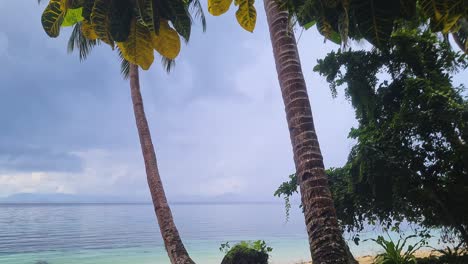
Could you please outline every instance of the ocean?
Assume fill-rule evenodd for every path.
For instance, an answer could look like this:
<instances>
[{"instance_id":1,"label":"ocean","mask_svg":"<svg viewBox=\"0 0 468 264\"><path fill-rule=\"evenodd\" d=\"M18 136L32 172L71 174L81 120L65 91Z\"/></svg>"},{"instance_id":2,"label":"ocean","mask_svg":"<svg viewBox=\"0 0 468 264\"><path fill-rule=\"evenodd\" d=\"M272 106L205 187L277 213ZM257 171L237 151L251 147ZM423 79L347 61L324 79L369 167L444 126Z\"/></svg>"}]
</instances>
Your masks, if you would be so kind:
<instances>
[{"instance_id":1,"label":"ocean","mask_svg":"<svg viewBox=\"0 0 468 264\"><path fill-rule=\"evenodd\" d=\"M147 264L170 264L164 248L153 209L152 204L0 204L0 264L7 264ZM171 208L178 228L188 252L197 264L219 264L224 256L219 250L220 244L227 242L233 243L243 240L265 240L268 245L272 247L271 264L296 263L310 259L307 237L303 217L298 206L292 205L289 221L286 222L284 205L280 204L172 204ZM373 242L369 241L357 246L349 242L352 252L356 255L376 254L380 249ZM378 234L374 229L361 234L361 238L374 237Z\"/></svg>"}]
</instances>

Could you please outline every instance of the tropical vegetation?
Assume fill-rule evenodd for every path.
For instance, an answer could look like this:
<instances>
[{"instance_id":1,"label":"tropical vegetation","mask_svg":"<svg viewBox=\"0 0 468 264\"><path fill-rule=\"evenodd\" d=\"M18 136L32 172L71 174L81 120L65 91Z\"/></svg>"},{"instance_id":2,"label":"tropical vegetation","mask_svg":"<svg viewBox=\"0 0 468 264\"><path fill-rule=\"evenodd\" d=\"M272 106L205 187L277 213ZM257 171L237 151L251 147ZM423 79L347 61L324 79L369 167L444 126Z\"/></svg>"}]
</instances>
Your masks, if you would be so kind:
<instances>
[{"instance_id":1,"label":"tropical vegetation","mask_svg":"<svg viewBox=\"0 0 468 264\"><path fill-rule=\"evenodd\" d=\"M81 52L86 52L90 46L94 45L99 41L107 44L113 49L117 46L126 61L138 65L143 69L149 69L154 60L154 49L165 58L172 60L176 58L180 51L181 45L180 36L187 42L191 34L192 19L190 9L195 17L199 17L205 27L205 20L200 4L197 0L160 0L156 1L140 0L133 1L129 0L114 1L98 0L50 0L42 16L42 24L45 31L49 36L54 38L59 36L62 27L75 26L75 31L80 31L83 39L88 41L83 41L84 48Z\"/></svg>"},{"instance_id":2,"label":"tropical vegetation","mask_svg":"<svg viewBox=\"0 0 468 264\"><path fill-rule=\"evenodd\" d=\"M417 264L416 258L414 254L424 245L424 238L414 244L408 244L408 240L415 237L414 235L403 238L401 238L397 241L395 241L389 236L387 240L383 236L379 236L375 239L371 239L377 244L384 249L384 252L376 256L375 264ZM407 246L407 248L404 247Z\"/></svg>"},{"instance_id":3,"label":"tropical vegetation","mask_svg":"<svg viewBox=\"0 0 468 264\"><path fill-rule=\"evenodd\" d=\"M389 49L365 51L344 51L332 52L318 62L315 70L326 77L335 96L339 87L344 87L345 94L354 107L358 124L348 135L358 142L352 149L347 162L343 168L333 168L327 171L340 223L347 231L360 232L367 223L378 223L388 227L406 220L428 228L442 229L446 241L457 240L467 243L468 211L464 203L468 198L468 102L465 95L465 86L453 84L453 74L467 69L468 63L466 55L453 51L448 43L427 28L414 29L401 29L389 39ZM297 190L297 178L293 174L288 182L281 185L276 194L290 196Z\"/></svg>"},{"instance_id":4,"label":"tropical vegetation","mask_svg":"<svg viewBox=\"0 0 468 264\"><path fill-rule=\"evenodd\" d=\"M399 29L401 21L410 21L418 25L422 22L428 23L433 32L452 33L460 42L460 48L465 51L468 47L466 40L468 30L467 26L468 6L465 0L370 0L323 0L319 1L311 0L288 0L283 2L283 8L287 9L301 27L308 29L315 25L320 33L327 39L339 44L346 45L349 38L358 40L364 38L376 47L385 48L393 32Z\"/></svg>"},{"instance_id":5,"label":"tropical vegetation","mask_svg":"<svg viewBox=\"0 0 468 264\"><path fill-rule=\"evenodd\" d=\"M225 256L220 264L268 264L269 254L274 249L267 245L265 241L261 240L257 240L255 241L241 241L233 246L231 247L228 242L221 244L220 251L225 253Z\"/></svg>"}]
</instances>

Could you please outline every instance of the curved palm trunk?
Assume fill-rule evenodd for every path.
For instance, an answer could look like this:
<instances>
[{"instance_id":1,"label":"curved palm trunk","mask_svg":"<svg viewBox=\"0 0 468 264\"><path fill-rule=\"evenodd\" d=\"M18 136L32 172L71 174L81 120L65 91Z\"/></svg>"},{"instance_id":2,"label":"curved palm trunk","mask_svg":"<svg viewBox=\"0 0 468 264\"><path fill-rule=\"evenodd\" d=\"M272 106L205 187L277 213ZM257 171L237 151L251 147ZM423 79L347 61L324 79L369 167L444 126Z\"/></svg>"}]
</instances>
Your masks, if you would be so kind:
<instances>
[{"instance_id":1,"label":"curved palm trunk","mask_svg":"<svg viewBox=\"0 0 468 264\"><path fill-rule=\"evenodd\" d=\"M136 122L146 169L147 179L153 202L155 211L165 246L172 264L194 264L187 252L182 242L177 229L173 220L172 214L167 201L159 173L154 149L147 121L144 110L142 97L140 91L138 65L130 64L130 82L131 94Z\"/></svg>"},{"instance_id":2,"label":"curved palm trunk","mask_svg":"<svg viewBox=\"0 0 468 264\"><path fill-rule=\"evenodd\" d=\"M346 245L342 236L342 232L338 224L335 209L324 168L323 160L314 126L312 113L301 66L294 34L288 27L288 12L279 10L277 0L263 0L266 12L278 77L285 106L286 115L294 154L294 158L300 189L302 202L304 209L305 220L313 262L317 264L340 263L348 263Z\"/></svg>"}]
</instances>

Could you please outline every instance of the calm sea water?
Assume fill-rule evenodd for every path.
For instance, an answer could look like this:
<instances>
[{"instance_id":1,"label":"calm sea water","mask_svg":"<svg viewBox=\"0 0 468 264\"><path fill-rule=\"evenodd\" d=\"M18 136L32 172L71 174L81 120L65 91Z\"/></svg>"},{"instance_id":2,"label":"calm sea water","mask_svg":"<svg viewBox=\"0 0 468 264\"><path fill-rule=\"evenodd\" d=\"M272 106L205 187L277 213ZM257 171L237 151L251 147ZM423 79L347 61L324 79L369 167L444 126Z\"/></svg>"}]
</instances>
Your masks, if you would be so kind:
<instances>
[{"instance_id":1,"label":"calm sea water","mask_svg":"<svg viewBox=\"0 0 468 264\"><path fill-rule=\"evenodd\" d=\"M152 206L148 204L62 204L9 205L3 204L0 208L0 264L34 264L41 260L51 264L170 264L161 239ZM223 255L219 250L220 244L228 241L253 240L262 239L274 248L272 255L272 263L296 263L300 261L310 259L307 239L303 217L297 206L293 206L289 220L286 224L284 206L280 204L176 204L171 207L182 238L193 260L200 264L220 264ZM372 254L378 251L376 245L364 243L358 247L350 244L352 251L357 255ZM376 233L370 232L366 236L372 236Z\"/></svg>"}]
</instances>

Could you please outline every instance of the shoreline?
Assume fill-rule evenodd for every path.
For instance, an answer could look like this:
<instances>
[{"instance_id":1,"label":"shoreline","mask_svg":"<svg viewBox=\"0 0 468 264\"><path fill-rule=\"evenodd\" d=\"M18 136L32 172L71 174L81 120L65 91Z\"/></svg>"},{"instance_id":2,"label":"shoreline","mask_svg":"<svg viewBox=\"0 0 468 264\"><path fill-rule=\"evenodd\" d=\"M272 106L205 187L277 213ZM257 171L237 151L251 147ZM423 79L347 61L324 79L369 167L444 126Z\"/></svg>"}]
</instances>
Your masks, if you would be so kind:
<instances>
[{"instance_id":1,"label":"shoreline","mask_svg":"<svg viewBox=\"0 0 468 264\"><path fill-rule=\"evenodd\" d=\"M418 258L423 258L432 256L436 256L440 255L440 254L429 249L423 249L416 251L414 255ZM375 259L375 257L378 255L365 255L363 256L357 256L356 259L357 260L359 264L373 264ZM294 264L312 264L312 261L309 261L305 262L298 262Z\"/></svg>"}]
</instances>

